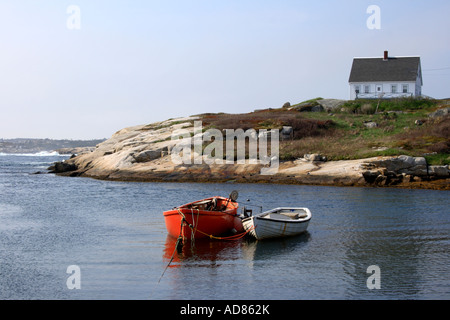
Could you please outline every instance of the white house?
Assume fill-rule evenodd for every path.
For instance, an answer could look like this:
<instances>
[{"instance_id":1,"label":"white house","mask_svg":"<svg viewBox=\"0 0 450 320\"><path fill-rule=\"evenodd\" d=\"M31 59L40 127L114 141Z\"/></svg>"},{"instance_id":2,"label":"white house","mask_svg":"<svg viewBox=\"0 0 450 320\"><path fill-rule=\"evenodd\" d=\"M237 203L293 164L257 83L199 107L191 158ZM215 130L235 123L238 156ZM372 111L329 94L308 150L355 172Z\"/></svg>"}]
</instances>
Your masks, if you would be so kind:
<instances>
[{"instance_id":1,"label":"white house","mask_svg":"<svg viewBox=\"0 0 450 320\"><path fill-rule=\"evenodd\" d=\"M401 57L389 57L386 50L383 57L369 58L354 58L349 80L350 92L350 100L367 98L371 99L384 98L415 97L422 96L422 88L423 84L420 57L415 56Z\"/></svg>"}]
</instances>

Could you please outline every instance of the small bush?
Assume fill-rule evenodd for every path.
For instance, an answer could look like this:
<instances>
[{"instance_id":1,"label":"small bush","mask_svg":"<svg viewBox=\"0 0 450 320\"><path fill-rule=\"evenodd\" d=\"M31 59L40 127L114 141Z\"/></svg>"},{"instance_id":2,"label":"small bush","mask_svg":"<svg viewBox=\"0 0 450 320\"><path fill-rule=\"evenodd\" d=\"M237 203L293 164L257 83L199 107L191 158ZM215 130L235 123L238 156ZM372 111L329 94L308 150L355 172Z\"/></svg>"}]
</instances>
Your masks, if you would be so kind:
<instances>
[{"instance_id":1,"label":"small bush","mask_svg":"<svg viewBox=\"0 0 450 320\"><path fill-rule=\"evenodd\" d=\"M367 103L361 106L361 113L366 114L374 114L376 109L376 107L371 104Z\"/></svg>"},{"instance_id":2,"label":"small bush","mask_svg":"<svg viewBox=\"0 0 450 320\"><path fill-rule=\"evenodd\" d=\"M315 137L330 134L329 130L334 126L334 122L330 120L323 121L310 119L304 119L292 118L285 120L284 125L292 127L294 132L293 137L295 139L299 139L307 137Z\"/></svg>"},{"instance_id":3,"label":"small bush","mask_svg":"<svg viewBox=\"0 0 450 320\"><path fill-rule=\"evenodd\" d=\"M446 140L448 141L444 141L438 142L428 147L428 150L432 152L438 153L450 153L450 141Z\"/></svg>"},{"instance_id":4,"label":"small bush","mask_svg":"<svg viewBox=\"0 0 450 320\"><path fill-rule=\"evenodd\" d=\"M402 133L397 136L399 142L404 148L420 150L425 152L450 153L450 118L446 118L432 123L428 123L414 130Z\"/></svg>"}]
</instances>

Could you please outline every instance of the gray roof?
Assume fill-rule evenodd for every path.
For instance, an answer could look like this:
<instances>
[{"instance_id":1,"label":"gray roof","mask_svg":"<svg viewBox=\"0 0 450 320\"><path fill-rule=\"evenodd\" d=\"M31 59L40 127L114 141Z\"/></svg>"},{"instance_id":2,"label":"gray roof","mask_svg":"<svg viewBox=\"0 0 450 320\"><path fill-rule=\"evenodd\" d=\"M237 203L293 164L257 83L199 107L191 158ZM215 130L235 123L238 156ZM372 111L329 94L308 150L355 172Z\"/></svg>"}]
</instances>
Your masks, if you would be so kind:
<instances>
[{"instance_id":1,"label":"gray roof","mask_svg":"<svg viewBox=\"0 0 450 320\"><path fill-rule=\"evenodd\" d=\"M417 76L420 69L420 57L391 57L386 61L381 57L379 58L354 58L351 72L349 82L367 82L390 81L416 81Z\"/></svg>"}]
</instances>

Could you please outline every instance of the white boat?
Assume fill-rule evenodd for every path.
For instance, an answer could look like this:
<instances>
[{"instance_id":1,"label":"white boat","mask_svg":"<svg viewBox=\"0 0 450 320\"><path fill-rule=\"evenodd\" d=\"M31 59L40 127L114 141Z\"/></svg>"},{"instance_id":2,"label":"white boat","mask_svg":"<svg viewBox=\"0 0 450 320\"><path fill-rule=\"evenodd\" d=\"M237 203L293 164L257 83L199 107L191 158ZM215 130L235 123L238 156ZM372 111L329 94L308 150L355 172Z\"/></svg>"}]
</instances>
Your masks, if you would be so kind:
<instances>
[{"instance_id":1,"label":"white boat","mask_svg":"<svg viewBox=\"0 0 450 320\"><path fill-rule=\"evenodd\" d=\"M280 207L243 219L243 227L247 232L258 240L270 238L285 237L297 235L306 231L311 218L311 211L307 208Z\"/></svg>"}]
</instances>

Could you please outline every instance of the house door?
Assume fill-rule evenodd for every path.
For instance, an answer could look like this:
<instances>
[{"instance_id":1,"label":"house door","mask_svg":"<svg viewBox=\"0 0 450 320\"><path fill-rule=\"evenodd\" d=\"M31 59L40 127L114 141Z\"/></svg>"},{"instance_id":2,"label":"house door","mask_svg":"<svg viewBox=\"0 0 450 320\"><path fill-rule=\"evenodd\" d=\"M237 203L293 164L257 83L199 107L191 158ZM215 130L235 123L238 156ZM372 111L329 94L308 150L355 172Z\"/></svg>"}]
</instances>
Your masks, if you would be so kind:
<instances>
[{"instance_id":1,"label":"house door","mask_svg":"<svg viewBox=\"0 0 450 320\"><path fill-rule=\"evenodd\" d=\"M383 92L382 85L376 85L376 95L377 97L381 97L383 94Z\"/></svg>"}]
</instances>

